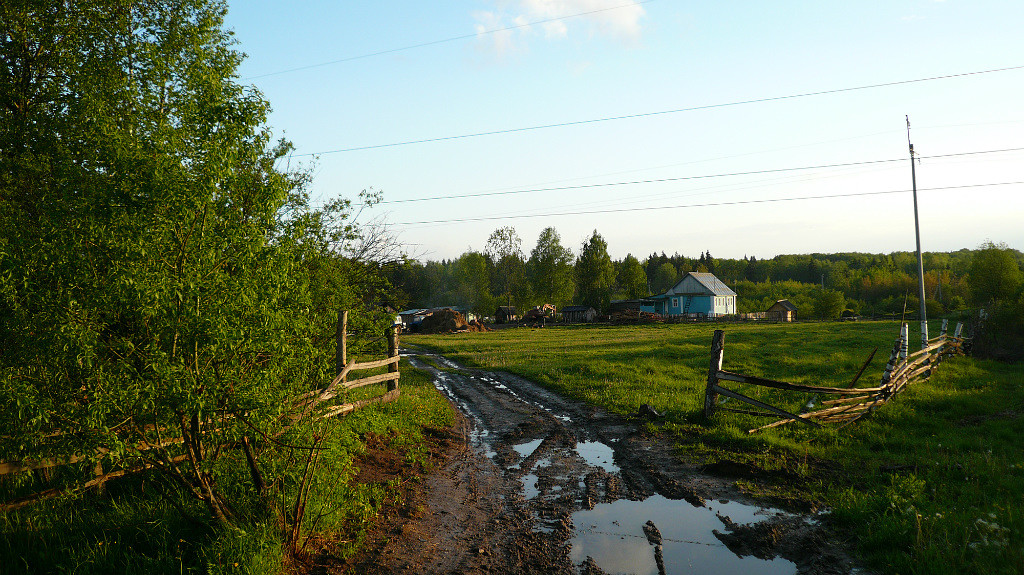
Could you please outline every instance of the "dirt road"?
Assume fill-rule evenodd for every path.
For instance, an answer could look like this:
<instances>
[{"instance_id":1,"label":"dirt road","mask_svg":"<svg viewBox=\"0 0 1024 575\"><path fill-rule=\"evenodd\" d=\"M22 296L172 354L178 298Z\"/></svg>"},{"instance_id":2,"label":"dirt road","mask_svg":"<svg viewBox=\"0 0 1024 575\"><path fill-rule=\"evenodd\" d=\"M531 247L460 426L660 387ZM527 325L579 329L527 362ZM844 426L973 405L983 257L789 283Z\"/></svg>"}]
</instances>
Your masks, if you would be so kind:
<instances>
[{"instance_id":1,"label":"dirt road","mask_svg":"<svg viewBox=\"0 0 1024 575\"><path fill-rule=\"evenodd\" d=\"M816 518L763 507L743 497L729 479L709 475L673 456L671 446L638 431L638 423L566 399L514 375L464 368L444 358L410 351L406 354L413 364L432 373L436 385L462 413L460 445L454 457L426 479L405 517L394 517L383 531L374 551L358 568L373 573L635 573L772 574L852 572L849 558Z\"/></svg>"}]
</instances>

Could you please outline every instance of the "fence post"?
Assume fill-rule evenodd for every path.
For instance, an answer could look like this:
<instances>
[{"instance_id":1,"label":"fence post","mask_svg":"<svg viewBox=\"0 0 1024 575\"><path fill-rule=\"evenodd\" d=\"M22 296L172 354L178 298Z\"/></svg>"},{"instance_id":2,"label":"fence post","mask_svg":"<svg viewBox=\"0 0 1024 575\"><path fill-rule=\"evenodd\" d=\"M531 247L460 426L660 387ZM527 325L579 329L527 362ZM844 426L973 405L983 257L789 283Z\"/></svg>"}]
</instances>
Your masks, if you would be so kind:
<instances>
[{"instance_id":1,"label":"fence post","mask_svg":"<svg viewBox=\"0 0 1024 575\"><path fill-rule=\"evenodd\" d=\"M388 342L388 357L390 358L398 356L398 326L391 326L387 328ZM398 384L397 380L388 380L387 387L388 392L393 391L398 389ZM388 373L394 373L399 371L399 367L397 363L392 363L388 365Z\"/></svg>"},{"instance_id":2,"label":"fence post","mask_svg":"<svg viewBox=\"0 0 1024 575\"><path fill-rule=\"evenodd\" d=\"M895 340L890 356L889 360L885 367L881 380L881 384L884 385L888 383L891 377L891 373L895 368L900 351L902 347L902 337Z\"/></svg>"},{"instance_id":3,"label":"fence post","mask_svg":"<svg viewBox=\"0 0 1024 575\"><path fill-rule=\"evenodd\" d=\"M711 349L711 353L704 405L704 414L706 418L710 418L713 414L717 399L717 394L715 390L718 379L717 374L721 369L723 364L724 346L724 331L715 329Z\"/></svg>"},{"instance_id":4,"label":"fence post","mask_svg":"<svg viewBox=\"0 0 1024 575\"><path fill-rule=\"evenodd\" d=\"M901 343L899 356L901 361L906 361L908 353L909 327L907 323L903 323L901 327L901 335L900 333Z\"/></svg>"},{"instance_id":5,"label":"fence post","mask_svg":"<svg viewBox=\"0 0 1024 575\"><path fill-rule=\"evenodd\" d=\"M954 337L956 349L959 353L963 353L963 344L961 336L963 326L963 322L958 322L955 328L954 333Z\"/></svg>"},{"instance_id":6,"label":"fence post","mask_svg":"<svg viewBox=\"0 0 1024 575\"><path fill-rule=\"evenodd\" d=\"M338 316L336 332L336 375L342 372L347 361L347 326L348 310L343 310L338 312Z\"/></svg>"}]
</instances>

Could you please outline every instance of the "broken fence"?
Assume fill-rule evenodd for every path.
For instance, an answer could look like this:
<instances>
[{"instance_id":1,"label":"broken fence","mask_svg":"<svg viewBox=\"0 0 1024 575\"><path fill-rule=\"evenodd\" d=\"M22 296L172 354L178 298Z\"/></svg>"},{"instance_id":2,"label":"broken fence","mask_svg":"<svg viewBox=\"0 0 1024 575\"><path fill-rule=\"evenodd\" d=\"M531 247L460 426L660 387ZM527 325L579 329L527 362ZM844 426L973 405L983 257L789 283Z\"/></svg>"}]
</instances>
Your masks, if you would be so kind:
<instances>
[{"instance_id":1,"label":"broken fence","mask_svg":"<svg viewBox=\"0 0 1024 575\"><path fill-rule=\"evenodd\" d=\"M832 387L796 384L722 370L724 351L724 330L715 330L712 343L712 352L704 401L704 415L709 418L718 410L757 416L780 418L773 422L747 431L751 433L797 421L815 427L837 423L848 424L866 415L912 384L928 378L945 358L955 355L963 355L962 323L958 323L953 336L947 335L948 321L943 319L941 335L928 341L926 348L913 353L908 353L908 324L902 324L900 337L896 339L889 360L877 385L872 387L854 387L873 358L876 349L847 387ZM735 382L785 391L816 394L802 413L793 413L724 387L723 382ZM761 410L738 409L719 405L719 396L739 401ZM817 403L824 407L816 410L809 410ZM819 400L823 396L836 398Z\"/></svg>"},{"instance_id":2,"label":"broken fence","mask_svg":"<svg viewBox=\"0 0 1024 575\"><path fill-rule=\"evenodd\" d=\"M388 342L387 356L383 359L359 363L347 361L347 310L338 315L336 366L337 376L324 387L312 390L290 400L291 409L282 417L286 422L274 436L279 436L298 423L310 417L325 419L351 413L369 405L393 401L401 395L398 385L399 376L398 327L390 327L385 332ZM93 488L101 489L107 480L143 471L155 467L156 463L143 461L126 468L105 470L104 465L109 449L101 447L90 454L79 454L64 458L29 459L18 461L0 462L0 476L31 471L42 473L45 480L49 481L51 469L87 461L96 461L90 477L72 486L45 489L15 500L0 503L0 512L5 512L66 493ZM335 404L335 400L346 391L378 383L387 383L386 392L382 395L349 403ZM183 444L185 440L180 436L164 436L169 430L161 428L153 441L143 440L134 444L135 450L141 453ZM383 368L387 367L387 372L348 381L348 377L357 372ZM179 453L168 456L165 462L175 464L185 461L188 455ZM226 419L221 418L204 423L206 428ZM61 438L61 433L53 433L48 439ZM155 428L150 424L143 431L154 432Z\"/></svg>"}]
</instances>

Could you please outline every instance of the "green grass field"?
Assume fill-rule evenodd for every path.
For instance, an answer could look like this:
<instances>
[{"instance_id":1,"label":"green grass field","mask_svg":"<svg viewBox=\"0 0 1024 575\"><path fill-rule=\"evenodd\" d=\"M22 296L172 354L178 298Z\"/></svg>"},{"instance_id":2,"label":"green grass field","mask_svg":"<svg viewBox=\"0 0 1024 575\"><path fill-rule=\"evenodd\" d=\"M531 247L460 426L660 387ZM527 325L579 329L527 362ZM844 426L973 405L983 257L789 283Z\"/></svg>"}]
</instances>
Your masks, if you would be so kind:
<instances>
[{"instance_id":1,"label":"green grass field","mask_svg":"<svg viewBox=\"0 0 1024 575\"><path fill-rule=\"evenodd\" d=\"M1022 573L1024 567L1024 366L961 358L944 362L930 380L913 386L870 417L842 429L815 429L793 424L751 435L745 431L771 420L720 412L709 422L703 420L702 407L713 331L718 327L726 331L723 369L799 383L833 386L847 385L875 346L879 350L859 384L877 383L899 329L894 322L775 324L686 324L635 326L569 326L450 335L404 336L403 342L432 348L465 364L514 372L566 395L627 416L646 402L667 416L651 428L678 443L682 454L709 463L726 460L764 471L738 483L753 494L831 510L836 523L852 534L860 554L869 565L887 573ZM744 390L781 407L796 409L810 397L749 388ZM929 327L933 336L940 330L937 322Z\"/></svg>"}]
</instances>

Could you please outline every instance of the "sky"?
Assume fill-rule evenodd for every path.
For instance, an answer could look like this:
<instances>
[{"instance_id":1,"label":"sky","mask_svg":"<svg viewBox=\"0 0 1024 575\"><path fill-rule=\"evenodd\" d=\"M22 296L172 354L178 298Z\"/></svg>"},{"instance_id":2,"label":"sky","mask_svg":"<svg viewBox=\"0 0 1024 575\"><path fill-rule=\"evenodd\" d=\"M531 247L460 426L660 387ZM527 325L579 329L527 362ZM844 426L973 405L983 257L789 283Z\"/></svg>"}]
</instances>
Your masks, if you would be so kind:
<instances>
[{"instance_id":1,"label":"sky","mask_svg":"<svg viewBox=\"0 0 1024 575\"><path fill-rule=\"evenodd\" d=\"M923 250L954 251L990 240L1024 251L1024 4L1018 0L899 0L852 2L619 0L485 0L344 2L311 0L298 3L229 0L227 23L247 57L239 71L241 82L256 87L273 106L268 125L297 146L289 165L310 167L315 175L310 190L314 204L345 196L358 204L361 190L378 190L384 201L361 210L359 222L385 222L409 255L425 261L454 258L468 250L484 250L489 235L499 227L514 226L527 257L544 227L554 227L574 254L595 230L603 236L614 259L656 253L768 258L780 254L914 251L914 207L907 131L919 158L915 168Z\"/></svg>"}]
</instances>

